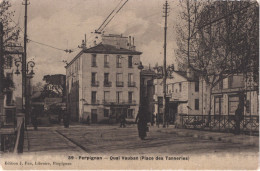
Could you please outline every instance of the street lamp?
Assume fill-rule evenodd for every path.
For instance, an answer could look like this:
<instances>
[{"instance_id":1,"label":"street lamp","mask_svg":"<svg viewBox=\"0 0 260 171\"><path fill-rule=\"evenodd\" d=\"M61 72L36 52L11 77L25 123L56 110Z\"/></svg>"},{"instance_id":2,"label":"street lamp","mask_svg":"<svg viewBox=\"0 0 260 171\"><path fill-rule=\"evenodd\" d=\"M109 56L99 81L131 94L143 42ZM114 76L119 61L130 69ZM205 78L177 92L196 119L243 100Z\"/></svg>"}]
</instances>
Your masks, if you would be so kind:
<instances>
[{"instance_id":1,"label":"street lamp","mask_svg":"<svg viewBox=\"0 0 260 171\"><path fill-rule=\"evenodd\" d=\"M15 62L15 66L17 67L15 74L18 76L21 72L20 71L25 71L26 74L26 78L27 76L29 80L30 82L30 80L33 76L35 74L33 69L35 65L35 62L33 61L28 61L25 67L26 67L25 70L23 69L25 68L22 68L19 70L19 66L23 64L22 63L21 58L20 60L16 60ZM29 94L26 92L30 92L25 89L29 88L27 86L27 80L26 82L22 84L25 85L23 90L22 93L22 98L25 98L25 107L23 102L22 104L22 107L25 112L25 125L27 126L29 120L29 116L28 109L30 107L29 104ZM30 83L29 81L29 85L30 87Z\"/></svg>"},{"instance_id":2,"label":"street lamp","mask_svg":"<svg viewBox=\"0 0 260 171\"><path fill-rule=\"evenodd\" d=\"M29 61L28 63L27 61L26 74L31 75L31 76L35 74L33 70L34 66L35 66L35 62L31 61ZM15 65L17 68L15 73L17 76L22 72L19 71L19 67L22 63L22 61L21 60L17 60L15 61ZM31 69L29 74L29 66ZM23 70L22 68L21 71Z\"/></svg>"}]
</instances>

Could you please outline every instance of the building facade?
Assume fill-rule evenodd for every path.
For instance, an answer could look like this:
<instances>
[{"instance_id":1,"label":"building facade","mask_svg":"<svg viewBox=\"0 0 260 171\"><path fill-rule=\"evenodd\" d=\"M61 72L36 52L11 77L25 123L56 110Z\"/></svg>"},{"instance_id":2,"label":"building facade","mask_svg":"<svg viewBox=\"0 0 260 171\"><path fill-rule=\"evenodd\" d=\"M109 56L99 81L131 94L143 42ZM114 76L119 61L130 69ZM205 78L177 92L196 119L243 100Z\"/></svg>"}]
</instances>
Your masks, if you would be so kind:
<instances>
[{"instance_id":1,"label":"building facade","mask_svg":"<svg viewBox=\"0 0 260 171\"><path fill-rule=\"evenodd\" d=\"M167 84L166 89L166 111L169 118L168 118L172 123L176 120L176 116L179 114L188 114L193 115L201 113L201 109L199 95L199 83L198 78L195 78L195 77L192 73L179 71L173 71L172 76L171 78L167 78L166 83ZM163 112L163 80L164 79L160 78L158 79L154 79L154 85L155 89L154 96L154 115L159 114L162 118Z\"/></svg>"},{"instance_id":2,"label":"building facade","mask_svg":"<svg viewBox=\"0 0 260 171\"><path fill-rule=\"evenodd\" d=\"M67 108L73 120L84 121L90 120L92 123L112 121L118 121L122 115L130 120L134 120L138 111L140 96L140 70L137 68L140 63L140 58L141 52L136 51L134 44L129 41L128 37L124 37L121 35L102 35L102 43L90 48L83 48L66 67Z\"/></svg>"},{"instance_id":3,"label":"building facade","mask_svg":"<svg viewBox=\"0 0 260 171\"><path fill-rule=\"evenodd\" d=\"M239 103L239 97L241 93L244 95L244 110L243 112L245 116L256 116L259 114L258 111L259 106L258 103L258 91L257 93L258 88L257 84L253 81L252 75L249 74L246 76L242 74L235 74L226 78L215 86L212 91L212 95L211 100L212 100L211 115L234 115Z\"/></svg>"}]
</instances>

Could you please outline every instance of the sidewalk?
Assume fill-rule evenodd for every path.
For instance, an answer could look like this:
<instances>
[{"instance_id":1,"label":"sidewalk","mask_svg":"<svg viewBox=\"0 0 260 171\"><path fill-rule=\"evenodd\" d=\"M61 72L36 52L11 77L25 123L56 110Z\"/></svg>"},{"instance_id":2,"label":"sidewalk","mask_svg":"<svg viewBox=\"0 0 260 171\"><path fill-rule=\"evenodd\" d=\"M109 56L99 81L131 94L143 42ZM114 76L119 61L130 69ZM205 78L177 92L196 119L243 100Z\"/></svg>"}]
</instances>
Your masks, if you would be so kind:
<instances>
[{"instance_id":1,"label":"sidewalk","mask_svg":"<svg viewBox=\"0 0 260 171\"><path fill-rule=\"evenodd\" d=\"M150 126L151 130L155 130L158 132L162 132L170 134L175 134L179 136L193 137L195 138L209 140L226 142L238 144L240 144L252 146L259 146L259 136L251 136L242 134L240 135L235 135L232 133L228 133L214 132L198 130L186 129L178 129L171 126L167 128L162 128L162 126L159 128L155 126Z\"/></svg>"}]
</instances>

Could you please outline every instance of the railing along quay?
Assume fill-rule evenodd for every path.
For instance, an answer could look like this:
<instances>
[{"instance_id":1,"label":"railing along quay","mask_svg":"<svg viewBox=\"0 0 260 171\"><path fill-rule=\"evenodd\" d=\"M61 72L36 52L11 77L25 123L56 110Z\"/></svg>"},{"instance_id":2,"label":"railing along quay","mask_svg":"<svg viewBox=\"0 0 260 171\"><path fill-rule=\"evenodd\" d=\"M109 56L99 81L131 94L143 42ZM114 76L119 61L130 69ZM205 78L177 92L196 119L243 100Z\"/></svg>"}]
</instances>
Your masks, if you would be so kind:
<instances>
[{"instance_id":1,"label":"railing along quay","mask_svg":"<svg viewBox=\"0 0 260 171\"><path fill-rule=\"evenodd\" d=\"M227 132L234 132L236 128L236 119L235 115L194 115L180 114L180 120L182 129L183 128L191 129L206 130L212 131ZM240 132L242 132L248 134L259 135L259 116L257 115L252 115L250 116L242 116L240 119Z\"/></svg>"}]
</instances>

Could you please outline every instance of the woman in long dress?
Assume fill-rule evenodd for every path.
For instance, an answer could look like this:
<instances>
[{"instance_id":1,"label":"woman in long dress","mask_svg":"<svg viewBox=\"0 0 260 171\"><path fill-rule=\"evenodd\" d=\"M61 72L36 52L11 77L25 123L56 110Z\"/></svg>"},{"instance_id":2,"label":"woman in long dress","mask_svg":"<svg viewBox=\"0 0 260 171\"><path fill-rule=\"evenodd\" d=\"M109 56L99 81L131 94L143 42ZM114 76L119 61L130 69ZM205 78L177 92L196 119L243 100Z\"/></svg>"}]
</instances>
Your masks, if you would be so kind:
<instances>
[{"instance_id":1,"label":"woman in long dress","mask_svg":"<svg viewBox=\"0 0 260 171\"><path fill-rule=\"evenodd\" d=\"M146 136L147 126L147 115L146 117L147 113L145 107L144 103L143 105L142 103L139 108L139 111L137 115L136 120L138 128L139 137L143 140L144 140L144 139L147 135Z\"/></svg>"}]
</instances>

